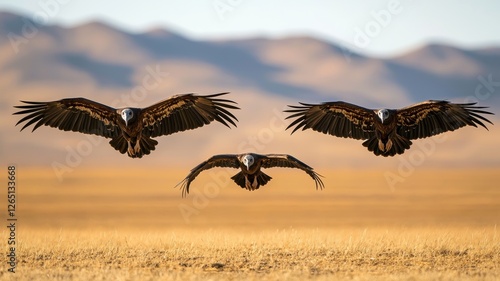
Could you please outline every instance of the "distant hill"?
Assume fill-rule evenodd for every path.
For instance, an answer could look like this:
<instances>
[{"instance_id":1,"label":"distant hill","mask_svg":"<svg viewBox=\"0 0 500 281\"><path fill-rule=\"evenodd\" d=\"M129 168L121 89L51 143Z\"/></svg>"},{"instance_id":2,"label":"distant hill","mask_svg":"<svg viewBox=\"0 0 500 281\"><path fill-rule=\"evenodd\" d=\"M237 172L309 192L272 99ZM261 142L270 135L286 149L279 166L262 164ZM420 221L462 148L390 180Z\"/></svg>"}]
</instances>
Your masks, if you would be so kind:
<instances>
[{"instance_id":1,"label":"distant hill","mask_svg":"<svg viewBox=\"0 0 500 281\"><path fill-rule=\"evenodd\" d=\"M246 135L259 134L259 121L267 125L274 114L264 106L280 111L288 104L299 101L310 102L345 100L369 107L399 107L427 99L447 99L455 101L468 101L474 98L498 111L500 107L500 48L469 50L437 44L427 45L401 56L390 58L373 58L354 53L343 47L309 37L296 37L280 39L254 38L242 40L196 41L166 30L158 29L143 33L131 33L97 22L92 22L72 28L40 25L18 15L2 12L0 18L0 89L2 93L0 109L10 115L19 100L49 100L72 96L83 96L117 106L126 106L131 100L136 106L144 106L175 94L189 92L206 93L230 91L243 108L238 129L229 132L215 124L196 133L186 133L186 137L179 136L165 137L164 144L160 143L157 150L181 154L168 146L183 145L188 137L195 148L188 153L205 156L217 150L221 138L212 132L222 133L231 132L230 142L245 142ZM0 149L0 153L12 156L11 152L30 144L45 148L46 155L56 152L58 159L65 156L64 139L80 140L82 135L57 132L45 127L33 134L13 128L17 117L9 116L0 121L0 128L11 135L2 135L0 144L16 148L12 150ZM344 141L307 132L290 137L288 132L276 133L276 141L294 141L306 136L310 139L319 139L328 143L338 143ZM353 141L354 156L373 158L358 142ZM125 159L105 143L99 152L120 159ZM44 143L43 137L51 133L64 140ZM144 78L153 74L154 87L144 87ZM164 159L158 151L149 156L156 163ZM47 164L46 160L26 159L26 163ZM284 147L273 142L266 147ZM197 162L182 160L183 164ZM343 159L355 163L360 161ZM38 151L32 147L29 152ZM237 150L238 143L232 146ZM209 144L198 144L204 141Z\"/></svg>"}]
</instances>

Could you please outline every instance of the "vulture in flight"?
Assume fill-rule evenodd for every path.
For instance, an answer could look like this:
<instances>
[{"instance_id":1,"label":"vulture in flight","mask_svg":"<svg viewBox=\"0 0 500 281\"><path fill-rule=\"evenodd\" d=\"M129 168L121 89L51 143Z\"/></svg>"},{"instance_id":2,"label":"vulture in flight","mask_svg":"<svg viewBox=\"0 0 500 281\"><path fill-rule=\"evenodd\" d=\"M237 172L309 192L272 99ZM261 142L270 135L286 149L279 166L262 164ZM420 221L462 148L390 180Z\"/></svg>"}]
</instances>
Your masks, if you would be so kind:
<instances>
[{"instance_id":1,"label":"vulture in flight","mask_svg":"<svg viewBox=\"0 0 500 281\"><path fill-rule=\"evenodd\" d=\"M429 137L449 131L453 131L468 125L476 127L479 125L487 129L483 122L493 123L480 114L494 114L487 111L481 110L488 107L475 106L476 103L469 103L457 104L446 101L430 100L399 109L369 109L341 101L335 102L327 102L319 104L309 104L303 103L299 106L288 106L292 109L284 111L292 114L285 119L296 118L287 128L295 127L292 134L299 129L305 130L310 128L318 132L344 138L350 138L364 140L363 145L376 155L391 156L404 153L405 150L410 148L411 140Z\"/></svg>"},{"instance_id":2,"label":"vulture in flight","mask_svg":"<svg viewBox=\"0 0 500 281\"><path fill-rule=\"evenodd\" d=\"M301 169L314 179L316 185L316 189L322 189L324 185L319 175L309 166L292 156L284 154L271 154L263 155L252 153L247 153L243 154L230 154L216 155L203 162L191 170L187 177L180 183L183 197L189 193L190 184L202 171L210 169L214 167L226 167L239 169L242 170L231 178L238 185L248 190L255 190L269 182L272 178L260 170L261 168L282 167Z\"/></svg>"},{"instance_id":3,"label":"vulture in flight","mask_svg":"<svg viewBox=\"0 0 500 281\"><path fill-rule=\"evenodd\" d=\"M27 105L14 106L21 110L13 114L25 115L16 125L26 121L28 122L22 127L21 131L34 123L33 131L42 125L53 127L66 131L72 131L96 135L111 139L109 144L122 154L126 153L133 158L140 158L144 155L148 155L154 149L158 142L152 138L201 127L215 120L230 128L230 124L236 126L237 118L228 110L240 108L235 106L236 102L219 97L229 93L220 93L204 96L189 94L177 95L145 108L134 108L130 107L117 109L83 98L70 98L49 102L21 101Z\"/></svg>"}]
</instances>

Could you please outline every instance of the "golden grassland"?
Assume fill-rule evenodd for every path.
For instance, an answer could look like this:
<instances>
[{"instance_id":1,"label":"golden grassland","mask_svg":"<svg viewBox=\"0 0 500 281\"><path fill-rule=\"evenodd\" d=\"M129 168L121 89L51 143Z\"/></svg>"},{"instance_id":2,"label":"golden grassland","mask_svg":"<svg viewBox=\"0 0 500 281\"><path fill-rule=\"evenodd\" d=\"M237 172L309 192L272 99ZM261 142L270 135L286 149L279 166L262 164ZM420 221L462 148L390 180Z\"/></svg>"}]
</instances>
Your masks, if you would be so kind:
<instances>
[{"instance_id":1,"label":"golden grassland","mask_svg":"<svg viewBox=\"0 0 500 281\"><path fill-rule=\"evenodd\" d=\"M231 230L225 229L197 231L177 229L159 232L123 231L30 230L22 233L20 238L18 274L21 279L60 280L78 279L95 280L283 280L302 280L306 279L323 280L340 279L375 280L413 280L418 279L441 280L497 280L500 276L500 240L496 229L491 228L468 230L447 228L399 229L370 228L366 229L299 229L252 231ZM5 271L2 280L10 276Z\"/></svg>"},{"instance_id":2,"label":"golden grassland","mask_svg":"<svg viewBox=\"0 0 500 281\"><path fill-rule=\"evenodd\" d=\"M6 262L0 269L0 280L138 280L416 280L496 280L500 278L500 238L497 227L500 221L500 169L454 170L417 170L395 186L388 185L384 170L337 170L323 174L326 187L324 191L314 191L314 181L300 171L288 169L267 169L273 180L260 190L252 192L240 189L227 180L236 171L220 169L200 175L193 184L189 196L182 199L180 190L174 187L189 170L93 170L77 169L60 182L49 169L22 169L18 171L17 249L18 265L15 275L8 272ZM1 236L8 237L5 228Z\"/></svg>"}]
</instances>

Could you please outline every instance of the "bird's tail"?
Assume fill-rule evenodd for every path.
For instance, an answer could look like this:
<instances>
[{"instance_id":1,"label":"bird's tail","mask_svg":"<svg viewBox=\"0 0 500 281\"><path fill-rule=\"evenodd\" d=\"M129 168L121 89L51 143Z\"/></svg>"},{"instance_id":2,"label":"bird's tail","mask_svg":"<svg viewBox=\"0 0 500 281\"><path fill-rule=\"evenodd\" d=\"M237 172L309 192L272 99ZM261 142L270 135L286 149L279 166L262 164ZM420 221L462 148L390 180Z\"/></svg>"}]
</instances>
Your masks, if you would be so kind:
<instances>
[{"instance_id":1,"label":"bird's tail","mask_svg":"<svg viewBox=\"0 0 500 281\"><path fill-rule=\"evenodd\" d=\"M111 141L109 143L110 145L121 153L123 154L127 152L128 147L128 143L126 139L121 134L111 139Z\"/></svg>"},{"instance_id":2,"label":"bird's tail","mask_svg":"<svg viewBox=\"0 0 500 281\"><path fill-rule=\"evenodd\" d=\"M157 141L148 137L143 136L138 138L138 139L127 141L123 135L120 135L112 139L109 143L111 146L117 150L122 154L127 153L129 157L134 158L140 158L144 155L147 155L151 153L151 151L155 150L155 146L159 143Z\"/></svg>"},{"instance_id":3,"label":"bird's tail","mask_svg":"<svg viewBox=\"0 0 500 281\"><path fill-rule=\"evenodd\" d=\"M397 134L396 133L392 139L393 144L391 150L392 151L393 151L391 156L393 156L396 154L403 154L406 149L409 149L412 144L412 142L408 139L404 137Z\"/></svg>"},{"instance_id":4,"label":"bird's tail","mask_svg":"<svg viewBox=\"0 0 500 281\"><path fill-rule=\"evenodd\" d=\"M368 150L372 152L377 156L381 155L385 157L392 156L398 154L402 154L407 149L409 149L412 144L412 142L406 138L401 136L397 134L395 134L385 141L379 139L375 136L370 137L369 139L363 142L363 146L367 147Z\"/></svg>"},{"instance_id":5,"label":"bird's tail","mask_svg":"<svg viewBox=\"0 0 500 281\"><path fill-rule=\"evenodd\" d=\"M260 186L263 186L269 182L272 178L266 174L260 171L253 175L249 175L245 176L241 171L234 176L230 178L233 179L236 184L248 190L254 190L259 189Z\"/></svg>"}]
</instances>

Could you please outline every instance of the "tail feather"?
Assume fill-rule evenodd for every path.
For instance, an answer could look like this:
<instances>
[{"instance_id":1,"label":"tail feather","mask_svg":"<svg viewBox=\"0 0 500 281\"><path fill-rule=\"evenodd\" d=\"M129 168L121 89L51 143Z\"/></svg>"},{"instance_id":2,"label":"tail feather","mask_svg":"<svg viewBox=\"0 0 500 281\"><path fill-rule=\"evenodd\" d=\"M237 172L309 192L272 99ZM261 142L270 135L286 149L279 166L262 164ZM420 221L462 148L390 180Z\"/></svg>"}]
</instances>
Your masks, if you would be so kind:
<instances>
[{"instance_id":1,"label":"tail feather","mask_svg":"<svg viewBox=\"0 0 500 281\"><path fill-rule=\"evenodd\" d=\"M385 143L380 140L375 136L370 137L369 139L363 142L363 146L367 147L368 150L372 152L377 156L381 155L385 157L392 156L399 154L403 154L406 149L409 149L412 144L412 142L404 137L397 134L395 134Z\"/></svg>"},{"instance_id":2,"label":"tail feather","mask_svg":"<svg viewBox=\"0 0 500 281\"><path fill-rule=\"evenodd\" d=\"M134 158L140 158L144 155L147 155L151 153L151 151L155 150L155 146L159 143L157 141L148 137L141 137L138 142L133 140L129 141L126 140L122 134L112 139L109 143L111 146L117 150L122 154L127 153L129 157Z\"/></svg>"},{"instance_id":3,"label":"tail feather","mask_svg":"<svg viewBox=\"0 0 500 281\"><path fill-rule=\"evenodd\" d=\"M155 146L159 143L155 140L150 138L142 137L139 142L140 150L146 155L150 154L151 151L155 150Z\"/></svg>"},{"instance_id":4,"label":"tail feather","mask_svg":"<svg viewBox=\"0 0 500 281\"><path fill-rule=\"evenodd\" d=\"M126 153L128 148L128 143L123 136L121 134L113 138L109 143L111 146L117 150L122 154Z\"/></svg>"},{"instance_id":5,"label":"tail feather","mask_svg":"<svg viewBox=\"0 0 500 281\"><path fill-rule=\"evenodd\" d=\"M260 171L253 175L249 175L245 176L241 171L235 175L231 178L239 186L248 190L254 190L259 189L260 186L263 186L269 182L272 178L266 174Z\"/></svg>"},{"instance_id":6,"label":"tail feather","mask_svg":"<svg viewBox=\"0 0 500 281\"><path fill-rule=\"evenodd\" d=\"M412 142L408 139L397 134L395 134L394 138L392 138L393 143L392 148L393 151L395 151L395 154L399 154L403 154L406 149L409 149L412 144ZM394 154L393 155L390 156L393 156Z\"/></svg>"},{"instance_id":7,"label":"tail feather","mask_svg":"<svg viewBox=\"0 0 500 281\"><path fill-rule=\"evenodd\" d=\"M367 147L368 150L372 152L377 156L381 154L382 152L379 147L378 143L379 141L377 137L376 136L372 136L361 144L365 147Z\"/></svg>"},{"instance_id":8,"label":"tail feather","mask_svg":"<svg viewBox=\"0 0 500 281\"><path fill-rule=\"evenodd\" d=\"M262 172L260 172L256 175L257 177L257 179L259 186L263 186L267 184L267 183L273 178Z\"/></svg>"},{"instance_id":9,"label":"tail feather","mask_svg":"<svg viewBox=\"0 0 500 281\"><path fill-rule=\"evenodd\" d=\"M245 188L245 178L244 174L240 171L240 172L230 178L237 184L237 185L243 187L241 188Z\"/></svg>"}]
</instances>

